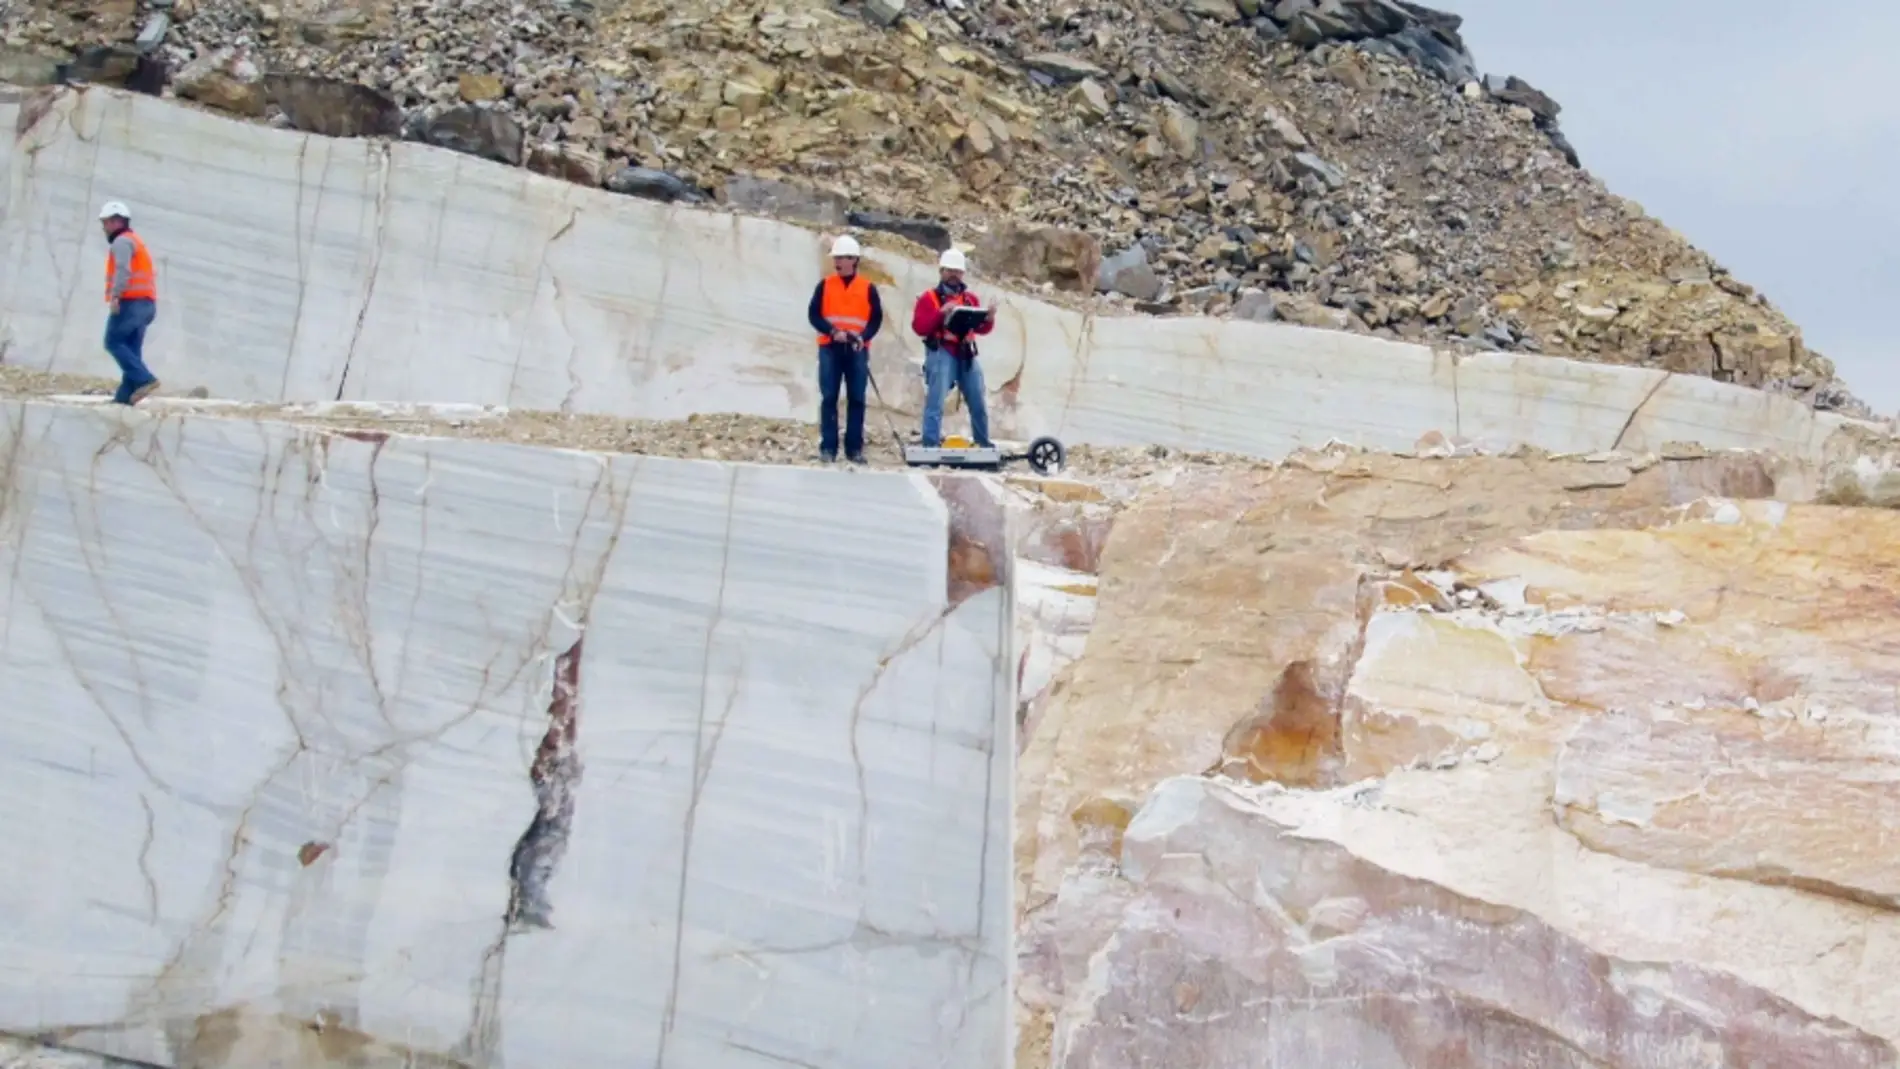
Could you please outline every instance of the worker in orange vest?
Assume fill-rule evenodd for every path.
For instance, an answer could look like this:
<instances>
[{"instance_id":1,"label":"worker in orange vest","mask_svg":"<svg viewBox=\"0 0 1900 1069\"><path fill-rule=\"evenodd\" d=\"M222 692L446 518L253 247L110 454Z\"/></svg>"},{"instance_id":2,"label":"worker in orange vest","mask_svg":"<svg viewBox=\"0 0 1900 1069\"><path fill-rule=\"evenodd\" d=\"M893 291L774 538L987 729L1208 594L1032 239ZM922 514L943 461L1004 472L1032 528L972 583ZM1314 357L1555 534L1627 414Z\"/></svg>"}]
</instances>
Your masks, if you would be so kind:
<instances>
[{"instance_id":1,"label":"worker in orange vest","mask_svg":"<svg viewBox=\"0 0 1900 1069\"><path fill-rule=\"evenodd\" d=\"M813 292L808 311L808 320L817 333L820 403L820 460L827 463L836 462L839 444L837 407L841 384L846 395L847 414L843 445L849 462L863 464L865 396L869 375L869 344L881 327L884 316L877 287L858 273L862 250L851 236L842 236L833 243L831 253L835 273L822 280Z\"/></svg>"},{"instance_id":2,"label":"worker in orange vest","mask_svg":"<svg viewBox=\"0 0 1900 1069\"><path fill-rule=\"evenodd\" d=\"M979 448L991 448L982 375L974 336L990 334L996 324L994 307L953 323L950 315L958 308L982 309L980 300L968 290L964 277L968 265L964 253L954 248L943 251L939 261L940 285L921 294L914 307L912 327L925 344L926 395L922 419L921 444L928 449L942 445L942 411L949 389L954 385L962 395L969 412L972 437Z\"/></svg>"},{"instance_id":3,"label":"worker in orange vest","mask_svg":"<svg viewBox=\"0 0 1900 1069\"><path fill-rule=\"evenodd\" d=\"M113 402L132 406L157 389L161 383L145 366L142 354L145 333L155 319L157 293L155 267L147 246L130 226L128 207L114 200L101 206L100 221L109 247L105 263L105 299L110 307L103 344L122 371L122 378Z\"/></svg>"}]
</instances>

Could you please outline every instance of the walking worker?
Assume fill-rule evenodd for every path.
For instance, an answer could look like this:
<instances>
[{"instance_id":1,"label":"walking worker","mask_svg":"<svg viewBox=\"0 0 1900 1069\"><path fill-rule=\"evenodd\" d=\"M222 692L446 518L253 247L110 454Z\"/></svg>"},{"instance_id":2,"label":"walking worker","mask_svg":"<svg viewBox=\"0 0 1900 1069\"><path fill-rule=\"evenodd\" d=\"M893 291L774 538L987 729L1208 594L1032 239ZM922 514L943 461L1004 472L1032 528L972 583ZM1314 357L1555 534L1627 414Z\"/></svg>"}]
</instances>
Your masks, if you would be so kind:
<instances>
[{"instance_id":1,"label":"walking worker","mask_svg":"<svg viewBox=\"0 0 1900 1069\"><path fill-rule=\"evenodd\" d=\"M836 462L839 446L838 403L841 384L846 396L847 413L843 446L848 462L863 464L865 396L869 373L869 344L881 328L884 315L877 287L858 273L861 251L858 242L848 235L837 238L830 249L835 272L821 281L813 292L808 311L809 324L818 332L818 370L820 397L820 460L827 463Z\"/></svg>"},{"instance_id":2,"label":"walking worker","mask_svg":"<svg viewBox=\"0 0 1900 1069\"><path fill-rule=\"evenodd\" d=\"M131 228L129 210L122 202L112 201L102 205L99 218L109 247L105 265L105 296L109 309L103 344L123 372L121 382L114 396L115 404L134 405L160 387L159 381L145 366L142 353L145 333L155 319L157 294L155 266L146 244Z\"/></svg>"},{"instance_id":3,"label":"walking worker","mask_svg":"<svg viewBox=\"0 0 1900 1069\"><path fill-rule=\"evenodd\" d=\"M972 437L979 448L994 447L989 438L983 376L977 361L978 354L973 335L989 335L995 324L995 309L988 309L979 317L966 313L953 317L951 312L960 307L981 308L981 304L965 285L966 257L954 247L942 253L939 262L940 283L920 296L913 310L912 329L925 343L926 396L922 425L922 446L935 449L942 445L942 411L946 395L953 384L960 391L969 410Z\"/></svg>"}]
</instances>

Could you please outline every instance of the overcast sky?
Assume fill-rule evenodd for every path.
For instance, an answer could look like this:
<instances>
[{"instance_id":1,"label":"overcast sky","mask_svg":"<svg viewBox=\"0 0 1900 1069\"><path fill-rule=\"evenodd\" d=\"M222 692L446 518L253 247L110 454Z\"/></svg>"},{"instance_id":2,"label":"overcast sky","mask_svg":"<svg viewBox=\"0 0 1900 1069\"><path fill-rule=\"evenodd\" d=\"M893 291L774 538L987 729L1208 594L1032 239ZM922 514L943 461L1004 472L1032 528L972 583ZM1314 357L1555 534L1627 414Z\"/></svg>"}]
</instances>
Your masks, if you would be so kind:
<instances>
[{"instance_id":1,"label":"overcast sky","mask_svg":"<svg viewBox=\"0 0 1900 1069\"><path fill-rule=\"evenodd\" d=\"M1589 170L1715 257L1739 278L1759 288L1800 326L1808 346L1829 356L1853 391L1884 415L1900 410L1900 366L1887 311L1900 275L1900 206L1895 173L1900 157L1900 74L1889 48L1900 36L1900 4L1889 0L1836 0L1819 6L1780 0L1424 0L1464 16L1463 36L1483 73L1519 75L1562 104L1561 125Z\"/></svg>"}]
</instances>

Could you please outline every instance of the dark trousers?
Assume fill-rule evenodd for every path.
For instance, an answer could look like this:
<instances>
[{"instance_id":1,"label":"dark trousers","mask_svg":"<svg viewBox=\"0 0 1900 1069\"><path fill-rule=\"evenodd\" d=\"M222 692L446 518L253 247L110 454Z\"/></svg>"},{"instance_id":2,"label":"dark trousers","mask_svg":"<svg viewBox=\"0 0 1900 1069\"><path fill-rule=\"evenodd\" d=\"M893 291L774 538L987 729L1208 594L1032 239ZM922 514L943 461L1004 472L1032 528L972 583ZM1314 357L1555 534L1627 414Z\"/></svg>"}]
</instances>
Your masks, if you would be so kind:
<instances>
[{"instance_id":1,"label":"dark trousers","mask_svg":"<svg viewBox=\"0 0 1900 1069\"><path fill-rule=\"evenodd\" d=\"M123 379L114 397L115 403L129 404L133 392L157 380L143 363L142 352L144 337L156 314L155 301L148 299L121 300L118 312L109 315L105 330L104 346L121 369Z\"/></svg>"},{"instance_id":2,"label":"dark trousers","mask_svg":"<svg viewBox=\"0 0 1900 1069\"><path fill-rule=\"evenodd\" d=\"M838 404L841 384L845 392L847 413L844 435L844 451L848 457L859 456L863 452L867 386L869 375L868 349L830 343L819 348L818 365L820 404L821 454L835 458L839 447Z\"/></svg>"}]
</instances>

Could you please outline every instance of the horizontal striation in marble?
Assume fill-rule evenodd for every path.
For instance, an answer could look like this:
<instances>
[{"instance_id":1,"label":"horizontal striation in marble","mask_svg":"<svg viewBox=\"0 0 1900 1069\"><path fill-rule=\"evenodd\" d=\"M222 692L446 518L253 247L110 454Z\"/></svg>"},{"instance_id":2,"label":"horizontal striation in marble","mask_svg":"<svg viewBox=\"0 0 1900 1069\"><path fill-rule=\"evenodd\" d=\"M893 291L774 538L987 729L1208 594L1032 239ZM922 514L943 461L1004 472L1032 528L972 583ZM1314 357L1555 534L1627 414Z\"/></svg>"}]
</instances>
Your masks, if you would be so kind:
<instances>
[{"instance_id":1,"label":"horizontal striation in marble","mask_svg":"<svg viewBox=\"0 0 1900 1069\"><path fill-rule=\"evenodd\" d=\"M0 888L0 1032L49 1035L66 1046L176 1067L635 1065L687 1069L1000 1065L1007 1056L1011 925L1008 830L1015 702L1006 514L974 480L677 461L97 408L11 403L0 407L0 785L10 813ZM959 575L953 546L993 561L981 575Z\"/></svg>"},{"instance_id":2,"label":"horizontal striation in marble","mask_svg":"<svg viewBox=\"0 0 1900 1069\"><path fill-rule=\"evenodd\" d=\"M163 296L147 352L162 378L230 399L463 402L671 419L709 410L809 419L816 406L812 340L804 315L813 283L826 271L824 236L788 224L618 196L421 144L336 139L252 125L144 96L96 88L0 96L0 123L18 134L0 141L0 342L12 363L71 372L111 370L100 350L98 199L126 199L156 256ZM1447 355L1422 346L1306 327L1209 318L1087 314L999 288L977 265L976 285L1000 305L999 328L983 345L996 428L1007 435L1058 434L1071 443L1166 446L1272 456L1333 439L1398 451L1432 430L1494 448L1522 442L1557 450L1656 449L1673 440L1773 450L1808 461L1855 459L1854 424L1787 398L1692 376L1518 354ZM899 313L936 278L932 266L872 249L866 273L881 279L893 318L871 352L883 398L906 413L921 403L920 353ZM1890 448L1855 484L1871 485L1897 465Z\"/></svg>"}]
</instances>

